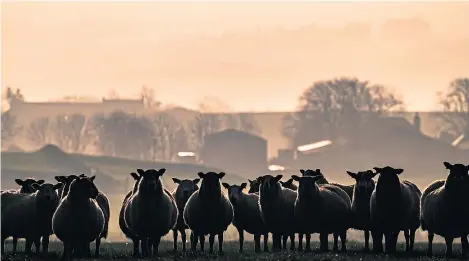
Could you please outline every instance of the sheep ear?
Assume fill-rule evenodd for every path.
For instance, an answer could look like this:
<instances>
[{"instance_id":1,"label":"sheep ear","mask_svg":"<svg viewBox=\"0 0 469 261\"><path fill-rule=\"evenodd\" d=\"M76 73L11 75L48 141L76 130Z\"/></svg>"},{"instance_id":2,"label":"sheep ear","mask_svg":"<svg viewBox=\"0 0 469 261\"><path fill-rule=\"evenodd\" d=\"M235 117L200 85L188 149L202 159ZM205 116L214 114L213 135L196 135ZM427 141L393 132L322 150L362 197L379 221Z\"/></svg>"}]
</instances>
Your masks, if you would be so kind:
<instances>
[{"instance_id":1,"label":"sheep ear","mask_svg":"<svg viewBox=\"0 0 469 261\"><path fill-rule=\"evenodd\" d=\"M218 173L219 180L220 179L222 179L226 174L223 172L222 172Z\"/></svg>"},{"instance_id":2,"label":"sheep ear","mask_svg":"<svg viewBox=\"0 0 469 261\"><path fill-rule=\"evenodd\" d=\"M201 179L203 179L205 175L203 172L199 172L198 175Z\"/></svg>"},{"instance_id":3,"label":"sheep ear","mask_svg":"<svg viewBox=\"0 0 469 261\"><path fill-rule=\"evenodd\" d=\"M223 187L226 187L224 188L229 189L230 185L227 183L222 183Z\"/></svg>"},{"instance_id":4,"label":"sheep ear","mask_svg":"<svg viewBox=\"0 0 469 261\"><path fill-rule=\"evenodd\" d=\"M248 181L251 185L253 182L255 181L253 181L249 179L248 180Z\"/></svg>"},{"instance_id":5,"label":"sheep ear","mask_svg":"<svg viewBox=\"0 0 469 261\"><path fill-rule=\"evenodd\" d=\"M305 171L306 172L304 169L300 169L300 173L304 175L305 175Z\"/></svg>"},{"instance_id":6,"label":"sheep ear","mask_svg":"<svg viewBox=\"0 0 469 261\"><path fill-rule=\"evenodd\" d=\"M374 172L371 170L366 171L371 175L371 178L373 178L380 173L377 172Z\"/></svg>"},{"instance_id":7,"label":"sheep ear","mask_svg":"<svg viewBox=\"0 0 469 261\"><path fill-rule=\"evenodd\" d=\"M402 174L404 170L399 168L398 169L394 169L396 170L394 171L396 175Z\"/></svg>"},{"instance_id":8,"label":"sheep ear","mask_svg":"<svg viewBox=\"0 0 469 261\"><path fill-rule=\"evenodd\" d=\"M53 188L55 189L59 189L59 188L63 187L64 184L62 183L58 183L56 184L55 184Z\"/></svg>"},{"instance_id":9,"label":"sheep ear","mask_svg":"<svg viewBox=\"0 0 469 261\"><path fill-rule=\"evenodd\" d=\"M247 187L247 183L242 183L241 186L241 190L243 190Z\"/></svg>"},{"instance_id":10,"label":"sheep ear","mask_svg":"<svg viewBox=\"0 0 469 261\"><path fill-rule=\"evenodd\" d=\"M377 167L373 167L373 168L377 173L381 173L382 169L382 168Z\"/></svg>"},{"instance_id":11,"label":"sheep ear","mask_svg":"<svg viewBox=\"0 0 469 261\"><path fill-rule=\"evenodd\" d=\"M283 175L278 175L273 179L277 182L278 182L282 179Z\"/></svg>"},{"instance_id":12,"label":"sheep ear","mask_svg":"<svg viewBox=\"0 0 469 261\"><path fill-rule=\"evenodd\" d=\"M39 180L35 183L40 184L42 184L46 181L42 180Z\"/></svg>"},{"instance_id":13,"label":"sheep ear","mask_svg":"<svg viewBox=\"0 0 469 261\"><path fill-rule=\"evenodd\" d=\"M284 183L288 184L292 184L293 183L293 179L291 178L289 179Z\"/></svg>"},{"instance_id":14,"label":"sheep ear","mask_svg":"<svg viewBox=\"0 0 469 261\"><path fill-rule=\"evenodd\" d=\"M137 169L137 173L141 174L139 175L144 175L145 173L146 172L142 169Z\"/></svg>"},{"instance_id":15,"label":"sheep ear","mask_svg":"<svg viewBox=\"0 0 469 261\"><path fill-rule=\"evenodd\" d=\"M92 181L93 182L94 181L96 176L94 175L89 178L91 182Z\"/></svg>"},{"instance_id":16,"label":"sheep ear","mask_svg":"<svg viewBox=\"0 0 469 261\"><path fill-rule=\"evenodd\" d=\"M137 180L141 177L136 173L133 172L129 174L134 178L132 179Z\"/></svg>"},{"instance_id":17,"label":"sheep ear","mask_svg":"<svg viewBox=\"0 0 469 261\"><path fill-rule=\"evenodd\" d=\"M322 175L321 170L320 169L316 169L315 171L318 175Z\"/></svg>"},{"instance_id":18,"label":"sheep ear","mask_svg":"<svg viewBox=\"0 0 469 261\"><path fill-rule=\"evenodd\" d=\"M166 171L166 169L164 168L162 168L159 170L158 171L159 176L162 176Z\"/></svg>"},{"instance_id":19,"label":"sheep ear","mask_svg":"<svg viewBox=\"0 0 469 261\"><path fill-rule=\"evenodd\" d=\"M59 182L63 182L63 181L65 177L63 176L55 176L54 179Z\"/></svg>"},{"instance_id":20,"label":"sheep ear","mask_svg":"<svg viewBox=\"0 0 469 261\"><path fill-rule=\"evenodd\" d=\"M176 178L172 178L173 182L177 184L178 184L182 181L181 180Z\"/></svg>"},{"instance_id":21,"label":"sheep ear","mask_svg":"<svg viewBox=\"0 0 469 261\"><path fill-rule=\"evenodd\" d=\"M450 170L454 167L453 166L452 164L448 162L444 162L443 164L445 165L446 169Z\"/></svg>"},{"instance_id":22,"label":"sheep ear","mask_svg":"<svg viewBox=\"0 0 469 261\"><path fill-rule=\"evenodd\" d=\"M85 174L81 174L77 177L86 177L86 175Z\"/></svg>"},{"instance_id":23,"label":"sheep ear","mask_svg":"<svg viewBox=\"0 0 469 261\"><path fill-rule=\"evenodd\" d=\"M300 177L296 175L292 175L291 178L296 181L300 181Z\"/></svg>"},{"instance_id":24,"label":"sheep ear","mask_svg":"<svg viewBox=\"0 0 469 261\"><path fill-rule=\"evenodd\" d=\"M195 184L198 184L200 180L201 179L197 178L193 180L194 185Z\"/></svg>"},{"instance_id":25,"label":"sheep ear","mask_svg":"<svg viewBox=\"0 0 469 261\"><path fill-rule=\"evenodd\" d=\"M22 186L24 182L22 181L24 180L19 179L15 179L15 181L18 185Z\"/></svg>"},{"instance_id":26,"label":"sheep ear","mask_svg":"<svg viewBox=\"0 0 469 261\"><path fill-rule=\"evenodd\" d=\"M41 186L40 184L34 183L30 185L32 186L31 187L36 190L39 190Z\"/></svg>"},{"instance_id":27,"label":"sheep ear","mask_svg":"<svg viewBox=\"0 0 469 261\"><path fill-rule=\"evenodd\" d=\"M349 175L351 177L354 179L358 178L357 177L357 174L349 171L346 171Z\"/></svg>"}]
</instances>

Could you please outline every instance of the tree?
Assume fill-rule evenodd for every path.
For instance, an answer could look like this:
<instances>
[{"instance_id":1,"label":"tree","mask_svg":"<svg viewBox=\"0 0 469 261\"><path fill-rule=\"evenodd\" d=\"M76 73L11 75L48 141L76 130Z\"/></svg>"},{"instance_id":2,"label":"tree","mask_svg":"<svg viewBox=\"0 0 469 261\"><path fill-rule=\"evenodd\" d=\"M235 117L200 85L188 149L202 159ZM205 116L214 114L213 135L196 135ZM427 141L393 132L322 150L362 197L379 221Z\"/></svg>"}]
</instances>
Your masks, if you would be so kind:
<instances>
[{"instance_id":1,"label":"tree","mask_svg":"<svg viewBox=\"0 0 469 261\"><path fill-rule=\"evenodd\" d=\"M142 117L137 117L136 115L128 114L122 111L115 111L108 115L102 114L98 114L93 117L92 124L94 132L97 137L96 144L101 153L106 155L123 157L141 159L148 159L151 151L154 134L151 122L148 118Z\"/></svg>"},{"instance_id":2,"label":"tree","mask_svg":"<svg viewBox=\"0 0 469 261\"><path fill-rule=\"evenodd\" d=\"M403 103L381 85L370 85L368 81L360 81L355 78L342 77L329 80L316 82L303 93L300 98L297 112L283 117L282 135L290 139L291 146L296 146L325 138L334 139L347 132L351 129L358 129L366 118L365 111L371 115L378 115L391 110L402 108Z\"/></svg>"},{"instance_id":3,"label":"tree","mask_svg":"<svg viewBox=\"0 0 469 261\"><path fill-rule=\"evenodd\" d=\"M248 114L244 113L238 115L239 125L239 130L254 134L260 134L260 130L258 124L257 126L257 122L253 119L253 117Z\"/></svg>"},{"instance_id":4,"label":"tree","mask_svg":"<svg viewBox=\"0 0 469 261\"><path fill-rule=\"evenodd\" d=\"M447 94L440 98L440 105L442 106L444 113L440 115L440 116L444 123L442 131L444 131L456 136L463 134L468 137L469 133L469 78L457 78L450 83Z\"/></svg>"},{"instance_id":5,"label":"tree","mask_svg":"<svg viewBox=\"0 0 469 261\"><path fill-rule=\"evenodd\" d=\"M111 89L108 95L108 99L119 99L119 97L120 97L118 93L115 89Z\"/></svg>"},{"instance_id":6,"label":"tree","mask_svg":"<svg viewBox=\"0 0 469 261\"><path fill-rule=\"evenodd\" d=\"M12 140L17 133L19 129L16 122L16 116L12 115L10 111L6 111L1 114L1 138L2 146L5 146L5 144Z\"/></svg>"},{"instance_id":7,"label":"tree","mask_svg":"<svg viewBox=\"0 0 469 261\"><path fill-rule=\"evenodd\" d=\"M37 119L30 123L30 124L27 130L27 137L34 145L39 146L37 147L42 146L46 144L51 144L53 141L53 137L51 134L51 121L50 119L46 117L42 117Z\"/></svg>"},{"instance_id":8,"label":"tree","mask_svg":"<svg viewBox=\"0 0 469 261\"><path fill-rule=\"evenodd\" d=\"M188 148L187 134L184 128L174 117L167 113L163 112L160 112L153 116L153 123L155 135L154 142L154 149L156 158L161 158L168 161L171 160L176 153L182 150L187 150Z\"/></svg>"},{"instance_id":9,"label":"tree","mask_svg":"<svg viewBox=\"0 0 469 261\"><path fill-rule=\"evenodd\" d=\"M156 101L155 96L155 92L153 88L150 88L146 86L142 86L141 93L141 97L143 100L145 106L149 108L156 107L156 108L160 107L161 103L162 102Z\"/></svg>"},{"instance_id":10,"label":"tree","mask_svg":"<svg viewBox=\"0 0 469 261\"><path fill-rule=\"evenodd\" d=\"M193 149L197 151L204 145L204 140L206 135L209 135L216 132L221 130L222 126L222 117L218 114L213 114L201 113L190 123L191 135L191 141Z\"/></svg>"},{"instance_id":11,"label":"tree","mask_svg":"<svg viewBox=\"0 0 469 261\"><path fill-rule=\"evenodd\" d=\"M56 116L52 124L52 132L54 136L54 140L57 145L63 150L67 152L84 152L90 144L91 145L94 141L94 136L91 131L87 118L83 115L79 114L64 115L62 114Z\"/></svg>"}]
</instances>

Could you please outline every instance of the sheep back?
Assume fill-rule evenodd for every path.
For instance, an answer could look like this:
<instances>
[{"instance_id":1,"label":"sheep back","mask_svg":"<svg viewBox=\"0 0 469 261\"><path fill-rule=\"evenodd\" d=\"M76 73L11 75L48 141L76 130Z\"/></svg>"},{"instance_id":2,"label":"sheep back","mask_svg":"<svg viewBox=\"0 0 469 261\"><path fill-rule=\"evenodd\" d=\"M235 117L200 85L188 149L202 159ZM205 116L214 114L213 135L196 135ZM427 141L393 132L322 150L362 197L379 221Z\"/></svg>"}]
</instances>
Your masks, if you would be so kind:
<instances>
[{"instance_id":1,"label":"sheep back","mask_svg":"<svg viewBox=\"0 0 469 261\"><path fill-rule=\"evenodd\" d=\"M3 237L11 236L19 238L29 238L38 236L37 229L37 223L36 219L38 211L36 204L35 196L31 194L20 193L16 192L11 193L9 192L3 192L1 196L2 209L1 214L1 233Z\"/></svg>"},{"instance_id":2,"label":"sheep back","mask_svg":"<svg viewBox=\"0 0 469 261\"><path fill-rule=\"evenodd\" d=\"M203 235L223 233L232 222L234 214L233 207L224 193L223 192L218 200L204 200L200 195L200 189L190 196L185 206L183 214L184 220L187 226L198 235Z\"/></svg>"},{"instance_id":3,"label":"sheep back","mask_svg":"<svg viewBox=\"0 0 469 261\"><path fill-rule=\"evenodd\" d=\"M233 207L234 211L233 224L237 229L241 229L251 234L255 234L259 233L263 234L267 232L267 228L266 228L262 219L260 209L258 203L260 197L256 194L252 193L248 194L242 193L242 199L236 203Z\"/></svg>"}]
</instances>

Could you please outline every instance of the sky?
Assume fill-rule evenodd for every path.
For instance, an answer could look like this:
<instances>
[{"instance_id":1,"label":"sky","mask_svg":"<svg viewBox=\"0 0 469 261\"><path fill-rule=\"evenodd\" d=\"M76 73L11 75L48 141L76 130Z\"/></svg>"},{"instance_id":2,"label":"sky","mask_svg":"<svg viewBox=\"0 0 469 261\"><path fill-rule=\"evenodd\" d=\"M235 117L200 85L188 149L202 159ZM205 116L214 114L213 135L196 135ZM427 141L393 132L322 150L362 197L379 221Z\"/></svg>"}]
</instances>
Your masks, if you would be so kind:
<instances>
[{"instance_id":1,"label":"sky","mask_svg":"<svg viewBox=\"0 0 469 261\"><path fill-rule=\"evenodd\" d=\"M142 85L154 88L157 96L164 103L193 108L206 96L218 97L236 111L276 111L293 110L297 104L299 95L315 81L341 76L351 76L388 86L403 98L409 110L436 110L436 92L443 92L453 78L469 76L469 15L469 2L416 2L412 3L394 2L381 3L359 2L352 3L296 2L158 2L64 2L24 3L3 1L1 14L2 30L2 87L20 88L28 101L45 101L68 95L93 96L100 97L108 95L113 88L122 96L137 97ZM371 26L372 40L363 46L343 43L337 47L330 47L320 38L312 41L307 33L313 25L322 28L340 28L352 23L367 23ZM385 45L379 35L382 26L388 19L418 18L430 26L421 45L409 44L413 37L412 33L402 35ZM352 43L361 41L362 36L355 34L346 39ZM311 47L310 41L321 48ZM283 37L292 34L297 38Z\"/></svg>"}]
</instances>

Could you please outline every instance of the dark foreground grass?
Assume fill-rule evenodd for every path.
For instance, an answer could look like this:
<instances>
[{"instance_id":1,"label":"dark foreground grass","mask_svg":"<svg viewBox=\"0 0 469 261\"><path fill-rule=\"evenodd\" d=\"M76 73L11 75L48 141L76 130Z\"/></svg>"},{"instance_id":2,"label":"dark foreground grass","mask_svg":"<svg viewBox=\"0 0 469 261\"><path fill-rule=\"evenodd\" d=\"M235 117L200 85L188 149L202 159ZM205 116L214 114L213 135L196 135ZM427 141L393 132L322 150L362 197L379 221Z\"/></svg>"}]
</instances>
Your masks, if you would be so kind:
<instances>
[{"instance_id":1,"label":"dark foreground grass","mask_svg":"<svg viewBox=\"0 0 469 261\"><path fill-rule=\"evenodd\" d=\"M239 246L237 242L224 242L224 254L218 254L217 251L213 254L208 254L208 243L205 244L206 249L206 253L195 253L178 251L177 253L172 253L172 242L161 242L159 256L151 259L164 261L169 260L210 260L231 261L252 260L299 261L303 260L320 261L340 261L344 260L361 261L368 261L393 260L402 259L412 261L420 260L424 261L431 260L445 260L444 256L445 244L434 244L434 257L430 258L426 257L427 243L416 243L414 253L408 254L404 252L405 247L403 243L398 244L398 252L395 256L377 255L362 252L363 243L355 242L348 242L347 246L349 251L346 253L337 253L333 252L325 253L317 253L318 242L312 242L313 253L292 252L288 251L277 253L253 253L254 246L252 241L245 242L243 254L238 252ZM86 260L144 260L132 257L132 243L119 242L111 243L103 243L101 245L101 257L97 259L93 258ZM33 254L32 258L24 255L24 241L18 243L19 254L15 256L11 255L12 247L11 241L6 241L6 247L7 255L1 259L14 261L21 260L59 260L63 250L61 242L51 242L47 259L37 257ZM462 259L460 244L453 244L454 259ZM92 243L92 251L94 254L94 243ZM217 241L214 248L218 249ZM181 250L181 244L179 244L179 250Z\"/></svg>"}]
</instances>

